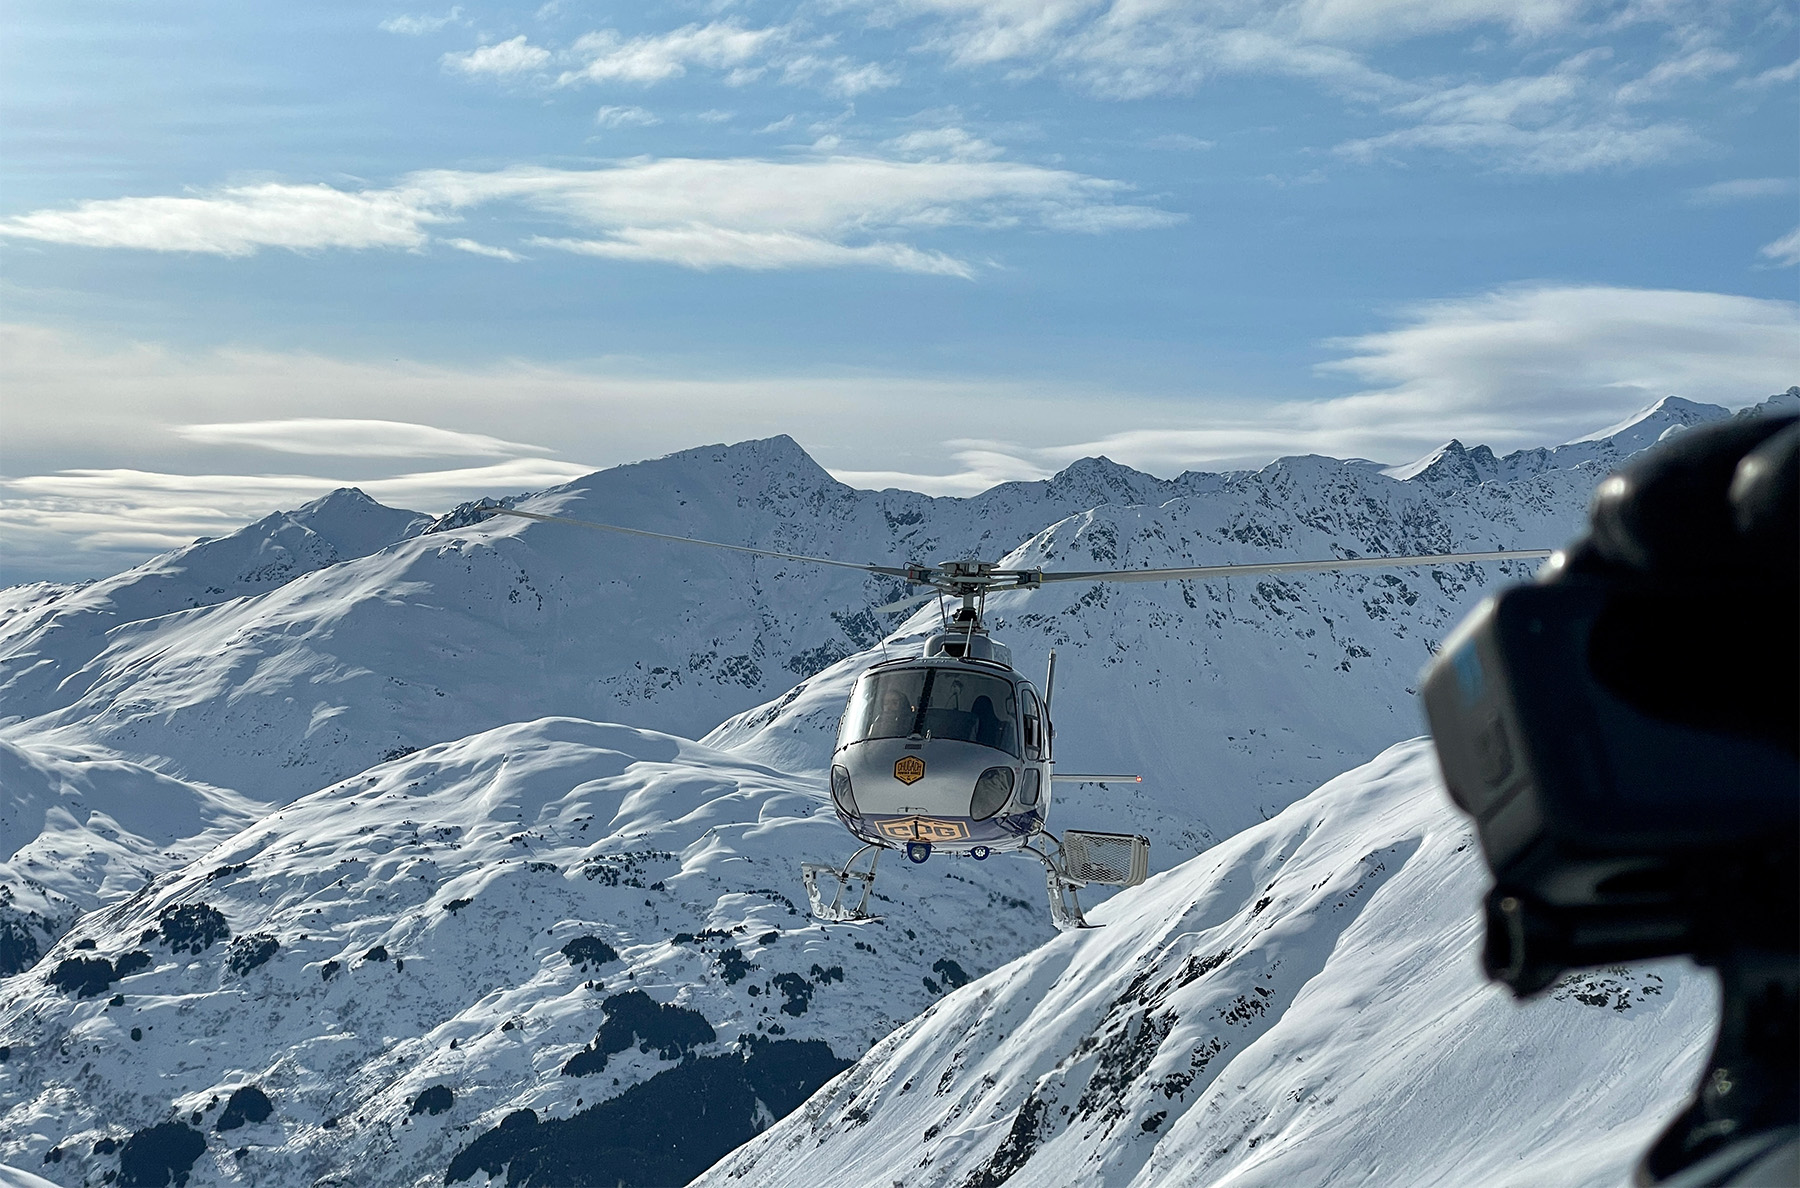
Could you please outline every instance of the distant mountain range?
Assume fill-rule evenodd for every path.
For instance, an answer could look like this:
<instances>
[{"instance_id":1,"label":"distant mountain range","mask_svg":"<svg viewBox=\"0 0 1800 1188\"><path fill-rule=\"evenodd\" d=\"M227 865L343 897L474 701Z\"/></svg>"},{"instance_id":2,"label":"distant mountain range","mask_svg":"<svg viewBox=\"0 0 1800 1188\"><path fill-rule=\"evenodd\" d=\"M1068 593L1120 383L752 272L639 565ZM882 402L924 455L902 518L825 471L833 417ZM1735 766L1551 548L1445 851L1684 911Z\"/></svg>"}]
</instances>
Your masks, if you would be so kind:
<instances>
[{"instance_id":1,"label":"distant mountain range","mask_svg":"<svg viewBox=\"0 0 1800 1188\"><path fill-rule=\"evenodd\" d=\"M343 491L95 583L0 590L0 1162L70 1185L179 1167L195 1183L423 1184L509 1174L513 1183L670 1183L696 1175L881 1041L836 1089L730 1163L771 1184L798 1164L773 1150L819 1119L995 1183L1074 1143L1088 1160L1142 1174L1212 1139L1208 1073L1152 1127L1126 1082L1037 1081L1085 1033L1103 1050L1137 1008L1059 1015L930 1139L909 1139L910 1099L848 1105L840 1086L878 1076L905 1035L936 1052L985 995L1037 1020L1077 968L1160 969L1189 943L1150 925L1182 897L1206 899L1204 933L1241 913L1300 932L1322 919L1318 887L1268 896L1242 855L1307 843L1341 867L1411 838L1390 885L1460 887L1440 912L1384 888L1346 940L1288 960L1259 1019L1301 1027L1322 971L1350 970L1370 994L1403 994L1401 970L1467 950L1475 873L1465 852L1439 844L1455 828L1416 747L1295 806L1314 787L1420 731L1411 682L1433 648L1488 584L1529 576L1525 566L1429 566L1298 579L1054 588L995 596L989 610L1028 671L1059 650L1056 716L1065 767L1142 771L1144 784L1065 792L1052 824L1145 832L1161 877L1098 910L1109 929L1051 940L1040 873L1020 862L937 862L883 873L884 923L854 929L805 919L797 863L848 854L820 780L845 692L860 669L932 628L938 608L883 614L900 584L841 571L542 524L423 517ZM707 447L593 475L519 505L663 532L866 562L1004 556L1009 564L1093 568L1556 546L1576 533L1591 489L1621 457L1724 410L1671 399L1596 438L1503 458L1452 443L1406 469L1304 456L1252 471L1158 479L1100 459L962 500L836 484L789 438ZM1634 1051L1666 1054L1702 1043L1706 993L1683 982L1658 1000L1641 993L1619 1017L1676 1012ZM1247 981L1257 925L1168 1009L1197 1019L1189 997ZM1342 1060L1382 1061L1388 1035L1339 1004ZM1015 1124L1030 1099L1073 1108L1093 1088L1083 1125ZM1467 971L1438 985L1451 1015L1493 995ZM1245 1070L1247 1119L1288 1089ZM1359 1081L1366 1095L1405 1091L1385 1064ZM1655 1111L1673 1105L1674 1074L1639 1087ZM1626 1148L1639 1121L1590 1115ZM1172 1068L1184 1030L1143 1047ZM699 1101L718 1103L701 1135L690 1125Z\"/></svg>"}]
</instances>

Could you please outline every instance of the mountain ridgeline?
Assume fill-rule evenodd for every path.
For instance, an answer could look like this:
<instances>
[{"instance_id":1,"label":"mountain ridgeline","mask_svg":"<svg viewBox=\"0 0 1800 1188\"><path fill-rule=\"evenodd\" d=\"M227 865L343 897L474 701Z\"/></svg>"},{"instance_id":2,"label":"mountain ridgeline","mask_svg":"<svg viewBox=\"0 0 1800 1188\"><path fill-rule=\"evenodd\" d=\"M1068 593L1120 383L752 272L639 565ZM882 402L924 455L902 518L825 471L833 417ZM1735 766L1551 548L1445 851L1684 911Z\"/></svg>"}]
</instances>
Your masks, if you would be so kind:
<instances>
[{"instance_id":1,"label":"mountain ridgeline","mask_svg":"<svg viewBox=\"0 0 1800 1188\"><path fill-rule=\"evenodd\" d=\"M1152 837L1154 879L1094 909L1107 929L1058 937L1048 926L1041 872L1021 861L940 861L883 872L877 924L823 925L806 917L798 863L848 855L821 778L846 690L861 669L932 631L940 611L883 612L901 585L844 571L544 524L398 512L348 490L93 583L0 591L0 1161L63 1184L667 1184L710 1173L728 1183L802 1183L848 1167L857 1181L952 1185L1050 1183L1077 1162L1099 1183L1296 1182L1320 1174L1426 1180L1493 1145L1472 1131L1425 1149L1440 1107L1495 1112L1508 1084L1627 1085L1569 1115L1591 1137L1597 1183L1667 1109L1705 1041L1709 984L1676 968L1601 974L1521 1013L1477 981L1471 951L1480 871L1421 746L1412 682L1438 642L1489 585L1530 576L1522 565L1430 566L1276 579L1048 588L993 597L989 614L1027 672L1058 650L1058 759L1070 769L1142 771L1144 783L1060 791L1053 826L1128 830ZM967 557L1080 569L1558 546L1578 530L1590 491L1622 457L1725 410L1672 399L1590 440L1505 457L1452 443L1408 468L1303 456L1251 471L1157 479L1098 458L964 500L840 485L787 437L706 448L600 472L517 505L660 532L875 563ZM1554 1119L1547 1090L1510 1132L1537 1144ZM1390 1127L1347 1138L1346 1129L1403 1099Z\"/></svg>"}]
</instances>

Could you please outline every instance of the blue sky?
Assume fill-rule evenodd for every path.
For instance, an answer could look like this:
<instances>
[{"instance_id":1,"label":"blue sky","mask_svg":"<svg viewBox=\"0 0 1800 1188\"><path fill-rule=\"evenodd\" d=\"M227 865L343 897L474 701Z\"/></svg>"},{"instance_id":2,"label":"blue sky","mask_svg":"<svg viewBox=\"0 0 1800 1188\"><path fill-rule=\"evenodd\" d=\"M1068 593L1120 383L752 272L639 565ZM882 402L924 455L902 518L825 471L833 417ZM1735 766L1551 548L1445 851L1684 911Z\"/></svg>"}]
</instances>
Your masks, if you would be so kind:
<instances>
[{"instance_id":1,"label":"blue sky","mask_svg":"<svg viewBox=\"0 0 1800 1188\"><path fill-rule=\"evenodd\" d=\"M845 481L963 494L1099 452L1162 475L1314 451L1400 462L1454 435L1506 449L1578 437L1669 393L1741 406L1799 380L1800 42L1788 3L1334 0L1206 5L1165 0L892 0L443 6L11 3L0 49L0 320L5 322L0 581L91 575L346 482L425 511L701 443L788 432Z\"/></svg>"}]
</instances>

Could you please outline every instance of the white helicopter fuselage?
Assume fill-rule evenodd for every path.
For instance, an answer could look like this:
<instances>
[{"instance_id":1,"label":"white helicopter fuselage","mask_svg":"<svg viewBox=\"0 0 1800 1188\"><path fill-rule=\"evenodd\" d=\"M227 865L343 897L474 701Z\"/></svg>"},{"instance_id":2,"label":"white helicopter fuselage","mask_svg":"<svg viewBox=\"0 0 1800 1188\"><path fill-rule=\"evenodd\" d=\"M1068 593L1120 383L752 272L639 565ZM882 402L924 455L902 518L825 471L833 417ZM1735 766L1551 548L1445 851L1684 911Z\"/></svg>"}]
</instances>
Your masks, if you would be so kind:
<instances>
[{"instance_id":1,"label":"white helicopter fuselage","mask_svg":"<svg viewBox=\"0 0 1800 1188\"><path fill-rule=\"evenodd\" d=\"M928 842L932 851L976 855L1020 849L1043 829L1051 800L1050 724L1043 702L1032 683L1003 662L1004 647L976 636L976 656L948 654L939 636L937 653L891 660L873 666L858 679L842 719L831 771L832 800L842 824L864 842L897 849Z\"/></svg>"}]
</instances>

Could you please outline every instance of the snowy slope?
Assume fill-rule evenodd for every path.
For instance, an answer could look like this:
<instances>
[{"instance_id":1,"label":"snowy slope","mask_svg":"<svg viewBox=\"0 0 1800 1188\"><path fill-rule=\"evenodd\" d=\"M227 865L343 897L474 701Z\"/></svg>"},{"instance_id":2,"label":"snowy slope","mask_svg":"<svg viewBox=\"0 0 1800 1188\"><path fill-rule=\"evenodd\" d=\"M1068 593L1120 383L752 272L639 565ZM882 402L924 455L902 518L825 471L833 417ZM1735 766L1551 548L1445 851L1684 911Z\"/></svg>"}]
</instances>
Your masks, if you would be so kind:
<instances>
[{"instance_id":1,"label":"snowy slope","mask_svg":"<svg viewBox=\"0 0 1800 1188\"><path fill-rule=\"evenodd\" d=\"M266 592L300 576L346 560L369 555L423 530L430 519L415 512L385 507L355 488L342 488L289 512L276 512L222 538L200 540L108 578L71 585L36 583L8 589L0 599L0 686L10 713L37 712L58 700L46 682L59 682L105 647L106 633L118 626Z\"/></svg>"},{"instance_id":2,"label":"snowy slope","mask_svg":"<svg viewBox=\"0 0 1800 1188\"><path fill-rule=\"evenodd\" d=\"M585 1182L681 1183L795 1105L831 1074L948 989L1049 938L1041 879L1020 866L947 861L886 871L884 922L856 927L818 925L795 908L798 861L838 847L841 833L816 785L665 734L569 719L542 719L421 751L283 807L130 898L82 919L35 968L0 985L0 1160L74 1185L143 1166L148 1155L200 1142L192 1184L437 1184L493 1156L552 1161L574 1150L597 1160ZM531 1143L495 1127L522 1108L537 1112ZM687 1101L709 1100L707 1135L687 1137ZM606 1160L588 1149L595 1126L611 1135Z\"/></svg>"},{"instance_id":3,"label":"snowy slope","mask_svg":"<svg viewBox=\"0 0 1800 1188\"><path fill-rule=\"evenodd\" d=\"M82 914L130 895L151 879L185 864L261 816L270 807L225 790L175 780L123 760L58 748L0 741L0 978L27 969Z\"/></svg>"},{"instance_id":4,"label":"snowy slope","mask_svg":"<svg viewBox=\"0 0 1800 1188\"><path fill-rule=\"evenodd\" d=\"M701 1185L781 1188L900 1183L908 1188L1094 1185L1616 1185L1684 1099L1703 1064L1718 995L1710 976L1677 962L1573 976L1544 998L1521 1007L1478 973L1478 902L1485 877L1466 821L1450 808L1425 741L1402 743L1260 825L1114 899L1093 915L1104 928L1063 936L955 993L886 1039L806 1105L702 1177Z\"/></svg>"},{"instance_id":5,"label":"snowy slope","mask_svg":"<svg viewBox=\"0 0 1800 1188\"><path fill-rule=\"evenodd\" d=\"M798 680L875 644L896 621L870 609L893 598L899 585L842 571L516 521L407 538L379 552L309 572L261 595L112 625L103 637L70 629L0 633L0 734L106 749L169 773L264 799L288 800L394 754L549 712L637 724L695 737L729 716L781 695ZM531 506L634 526L836 557L883 561L979 554L997 556L1072 515L1079 518L1054 539L1069 544L1055 559L1127 565L1540 544L1566 539L1599 473L1575 469L1445 494L1375 474L1368 465L1290 458L1251 475L1194 476L1165 483L1099 461L1040 484L1012 484L971 500L857 491L834 482L787 439L711 448L604 472L535 500ZM1073 690L1136 710L1138 690L1124 658L1149 645L1165 654L1168 680L1200 684L1215 650L1303 698L1285 718L1343 703L1338 690L1320 691L1308 673L1330 671L1346 661L1371 712L1405 720L1368 734L1361 721L1323 742L1316 759L1284 753L1265 763L1274 808L1385 742L1414 731L1396 708L1433 638L1496 572L1448 574L1434 616L1396 652L1394 609L1427 577L1360 577L1105 594L1111 608L1056 630L1068 592L1029 595L1047 606L1039 624L1018 604L1019 624L1047 644L1067 635L1097 641L1131 616L1154 616L1139 624L1139 639L1079 657L1072 670L1107 664L1118 678L1112 687ZM1269 752L1248 730L1262 725L1261 706L1204 742L1209 751L1249 748L1253 768ZM1394 667L1366 689L1357 665L1363 651ZM1196 837L1216 837L1254 817L1207 817ZM1069 735L1070 763L1105 762ZM1163 499L1127 508L1101 499Z\"/></svg>"}]
</instances>

